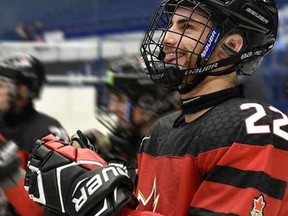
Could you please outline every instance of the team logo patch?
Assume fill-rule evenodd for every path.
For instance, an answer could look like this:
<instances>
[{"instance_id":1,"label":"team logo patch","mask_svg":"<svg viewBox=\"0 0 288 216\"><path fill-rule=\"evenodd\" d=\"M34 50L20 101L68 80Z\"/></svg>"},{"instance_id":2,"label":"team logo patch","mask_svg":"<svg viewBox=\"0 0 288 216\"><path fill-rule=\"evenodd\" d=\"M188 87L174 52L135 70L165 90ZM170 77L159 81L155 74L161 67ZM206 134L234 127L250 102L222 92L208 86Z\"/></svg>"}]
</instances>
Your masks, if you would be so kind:
<instances>
[{"instance_id":1,"label":"team logo patch","mask_svg":"<svg viewBox=\"0 0 288 216\"><path fill-rule=\"evenodd\" d=\"M146 199L143 193L139 190L138 193L137 197L140 203L142 203L143 206L148 206L151 200L153 200L152 206L153 210L153 212L155 212L158 205L159 200L160 198L160 194L157 194L156 183L156 178L155 176L153 183L152 189L150 194Z\"/></svg>"},{"instance_id":2,"label":"team logo patch","mask_svg":"<svg viewBox=\"0 0 288 216\"><path fill-rule=\"evenodd\" d=\"M254 198L253 203L253 208L250 213L250 216L264 216L264 211L263 213L264 208L266 205L266 203L264 199L264 196L261 194L258 198Z\"/></svg>"}]
</instances>

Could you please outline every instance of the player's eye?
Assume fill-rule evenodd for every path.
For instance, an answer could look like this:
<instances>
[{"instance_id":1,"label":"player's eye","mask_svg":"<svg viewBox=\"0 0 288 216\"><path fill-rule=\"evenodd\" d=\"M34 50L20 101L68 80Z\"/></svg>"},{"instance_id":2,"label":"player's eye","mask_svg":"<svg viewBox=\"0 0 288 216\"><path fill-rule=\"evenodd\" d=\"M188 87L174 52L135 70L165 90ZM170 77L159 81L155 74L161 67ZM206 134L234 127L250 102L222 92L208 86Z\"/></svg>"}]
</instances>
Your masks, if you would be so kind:
<instances>
[{"instance_id":1,"label":"player's eye","mask_svg":"<svg viewBox=\"0 0 288 216\"><path fill-rule=\"evenodd\" d=\"M195 30L195 26L193 24L189 23L186 24L186 29L188 29Z\"/></svg>"}]
</instances>

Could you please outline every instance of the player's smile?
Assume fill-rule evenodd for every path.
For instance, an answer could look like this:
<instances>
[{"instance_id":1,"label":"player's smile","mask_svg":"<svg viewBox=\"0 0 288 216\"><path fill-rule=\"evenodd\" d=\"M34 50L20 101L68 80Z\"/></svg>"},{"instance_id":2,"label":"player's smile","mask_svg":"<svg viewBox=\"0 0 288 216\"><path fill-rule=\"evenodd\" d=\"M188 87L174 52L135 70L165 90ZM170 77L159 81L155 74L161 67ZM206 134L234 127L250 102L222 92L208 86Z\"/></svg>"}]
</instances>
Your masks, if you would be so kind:
<instances>
[{"instance_id":1,"label":"player's smile","mask_svg":"<svg viewBox=\"0 0 288 216\"><path fill-rule=\"evenodd\" d=\"M185 54L186 53L174 52L167 52L169 53L165 53L165 56L164 61L167 62L172 63L176 63L176 60L178 60L184 56Z\"/></svg>"}]
</instances>

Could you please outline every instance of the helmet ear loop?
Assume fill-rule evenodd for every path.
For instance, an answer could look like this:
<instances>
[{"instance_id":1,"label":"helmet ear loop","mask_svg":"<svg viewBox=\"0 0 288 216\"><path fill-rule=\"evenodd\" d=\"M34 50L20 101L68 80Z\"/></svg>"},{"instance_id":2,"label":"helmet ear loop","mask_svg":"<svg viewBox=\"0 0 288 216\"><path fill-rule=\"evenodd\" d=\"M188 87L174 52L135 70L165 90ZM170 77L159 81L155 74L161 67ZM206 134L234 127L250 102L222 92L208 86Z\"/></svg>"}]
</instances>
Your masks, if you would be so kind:
<instances>
[{"instance_id":1,"label":"helmet ear loop","mask_svg":"<svg viewBox=\"0 0 288 216\"><path fill-rule=\"evenodd\" d=\"M234 56L240 52L244 46L244 42L243 37L239 34L232 34L225 38L223 43L221 43L220 47L220 51L218 55L219 55L220 59L224 59L228 58L232 56Z\"/></svg>"},{"instance_id":2,"label":"helmet ear loop","mask_svg":"<svg viewBox=\"0 0 288 216\"><path fill-rule=\"evenodd\" d=\"M235 71L237 69L237 65L234 60L235 60L236 56L237 56L241 55L241 51L245 48L245 45L243 37L238 33L234 33L229 35L225 37L219 42L218 49L216 48L214 55L216 55L213 57L219 59L216 61L221 62L226 62L220 67L219 68L216 73L212 72L208 72L209 77L210 76L215 76L228 74Z\"/></svg>"}]
</instances>

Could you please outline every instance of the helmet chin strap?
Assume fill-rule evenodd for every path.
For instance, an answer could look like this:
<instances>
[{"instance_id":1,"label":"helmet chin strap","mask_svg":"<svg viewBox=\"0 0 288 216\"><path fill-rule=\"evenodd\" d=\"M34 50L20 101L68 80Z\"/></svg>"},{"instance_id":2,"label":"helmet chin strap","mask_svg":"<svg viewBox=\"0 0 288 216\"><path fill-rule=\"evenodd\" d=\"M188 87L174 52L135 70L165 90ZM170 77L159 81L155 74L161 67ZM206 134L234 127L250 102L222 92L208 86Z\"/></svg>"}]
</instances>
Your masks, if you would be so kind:
<instances>
[{"instance_id":1,"label":"helmet chin strap","mask_svg":"<svg viewBox=\"0 0 288 216\"><path fill-rule=\"evenodd\" d=\"M189 92L193 89L208 76L217 76L226 75L230 73L235 72L237 67L234 64L233 66L226 69L215 72L211 72L209 71L201 73L200 72L197 76L196 74L195 77L191 82L190 80L188 84L187 82L184 87L178 87L177 90L180 94L185 94ZM185 73L184 71L183 73Z\"/></svg>"},{"instance_id":2,"label":"helmet chin strap","mask_svg":"<svg viewBox=\"0 0 288 216\"><path fill-rule=\"evenodd\" d=\"M186 86L181 87L180 85L177 89L177 91L181 94L185 94L189 92L193 89L201 82L207 77L207 73L203 73L198 75L192 80L192 81L186 84L184 85Z\"/></svg>"}]
</instances>

